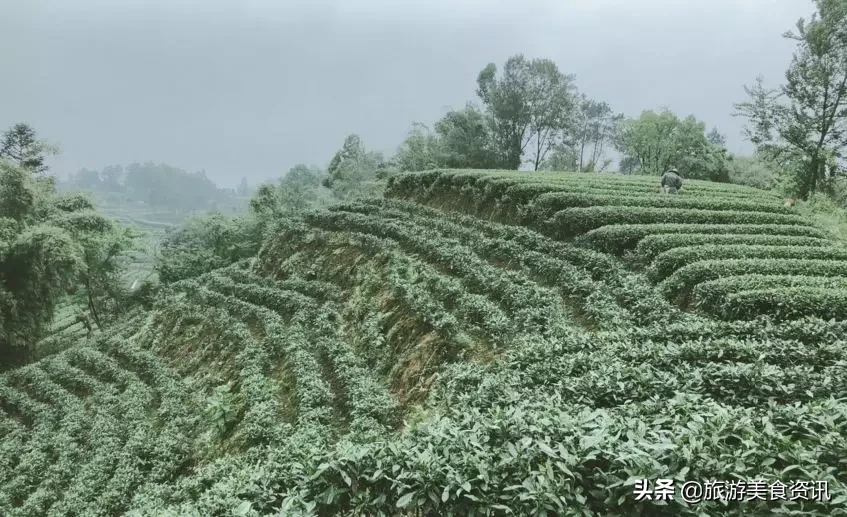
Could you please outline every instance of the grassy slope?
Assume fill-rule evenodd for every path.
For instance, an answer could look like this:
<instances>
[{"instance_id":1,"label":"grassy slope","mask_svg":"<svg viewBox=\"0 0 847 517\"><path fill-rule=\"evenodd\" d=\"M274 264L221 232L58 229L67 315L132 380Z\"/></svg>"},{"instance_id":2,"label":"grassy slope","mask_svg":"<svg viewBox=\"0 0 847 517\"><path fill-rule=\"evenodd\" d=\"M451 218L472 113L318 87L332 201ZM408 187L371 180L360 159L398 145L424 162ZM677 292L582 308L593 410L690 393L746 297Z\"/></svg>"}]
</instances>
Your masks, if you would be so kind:
<instances>
[{"instance_id":1,"label":"grassy slope","mask_svg":"<svg viewBox=\"0 0 847 517\"><path fill-rule=\"evenodd\" d=\"M353 513L357 507L404 515L414 507L424 515L514 512L599 515L734 515L740 505L658 506L633 501L630 478L680 477L686 479L826 479L833 494L843 493L847 451L847 405L834 399L847 396L847 349L843 323L808 320L770 325L718 322L680 311L657 294L650 282L613 257L554 241L527 229L500 225L407 202L390 200L355 203L308 215L301 223L285 223L256 260L175 285L151 312L53 357L0 378L0 510L11 515L111 515L134 507L143 515L263 515L311 508L322 515ZM801 514L844 514L844 500L834 506L794 503ZM769 512L763 503L749 502L744 508L757 515ZM789 467L803 469L803 476L782 473Z\"/></svg>"}]
</instances>

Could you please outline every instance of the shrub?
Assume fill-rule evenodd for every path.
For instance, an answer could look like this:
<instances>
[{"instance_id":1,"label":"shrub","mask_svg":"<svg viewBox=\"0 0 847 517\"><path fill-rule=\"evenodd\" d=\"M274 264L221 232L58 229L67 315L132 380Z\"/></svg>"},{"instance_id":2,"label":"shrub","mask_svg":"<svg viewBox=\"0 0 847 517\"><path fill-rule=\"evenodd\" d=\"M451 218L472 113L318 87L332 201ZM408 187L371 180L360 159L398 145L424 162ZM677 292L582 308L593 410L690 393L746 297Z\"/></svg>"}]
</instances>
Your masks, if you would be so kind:
<instances>
[{"instance_id":1,"label":"shrub","mask_svg":"<svg viewBox=\"0 0 847 517\"><path fill-rule=\"evenodd\" d=\"M699 284L692 290L692 302L695 307L705 312L712 313L717 313L725 302L728 295L743 291L765 290L776 288L814 288L843 289L847 288L847 277L818 277L798 275L782 275L750 274L717 279Z\"/></svg>"},{"instance_id":2,"label":"shrub","mask_svg":"<svg viewBox=\"0 0 847 517\"><path fill-rule=\"evenodd\" d=\"M847 276L847 261L792 259L737 259L723 260L719 259L699 261L680 268L660 284L660 289L666 297L676 297L680 303L686 304L688 295L695 285L708 281L731 276L753 274L766 271L770 274L779 275L838 276Z\"/></svg>"},{"instance_id":3,"label":"shrub","mask_svg":"<svg viewBox=\"0 0 847 517\"><path fill-rule=\"evenodd\" d=\"M752 234L680 233L671 233L669 234L661 234L647 235L639 241L635 249L635 254L642 260L649 260L661 253L676 248L709 244L717 245L738 244L769 246L784 246L788 245L805 246L831 246L833 242L822 238L785 235Z\"/></svg>"},{"instance_id":4,"label":"shrub","mask_svg":"<svg viewBox=\"0 0 847 517\"><path fill-rule=\"evenodd\" d=\"M386 193L387 197L414 198L434 197L451 190L474 189L486 196L500 197L506 194L506 190L516 188L514 199L527 199L527 194L557 191L589 191L628 194L640 193L645 194L657 192L659 178L651 176L626 176L613 174L559 173L521 173L512 171L434 170L430 171L406 173L389 179ZM684 193L690 195L740 197L748 200L752 197L778 201L778 196L770 192L747 187L694 180L685 180Z\"/></svg>"},{"instance_id":5,"label":"shrub","mask_svg":"<svg viewBox=\"0 0 847 517\"><path fill-rule=\"evenodd\" d=\"M768 289L736 292L727 295L726 300L719 314L723 319L751 319L761 314L768 314L778 320L793 319L812 315L829 319L847 319L847 289L836 289L802 286L800 287L783 287Z\"/></svg>"},{"instance_id":6,"label":"shrub","mask_svg":"<svg viewBox=\"0 0 847 517\"><path fill-rule=\"evenodd\" d=\"M580 192L547 192L536 197L530 210L536 217L545 218L560 210L575 207L608 206L634 206L643 207L712 210L732 210L756 212L788 213L795 213L792 209L783 205L768 201L752 201L735 198L711 197L694 198L679 195L675 196L635 193L630 194L618 193L605 194Z\"/></svg>"},{"instance_id":7,"label":"shrub","mask_svg":"<svg viewBox=\"0 0 847 517\"><path fill-rule=\"evenodd\" d=\"M569 208L556 213L546 224L546 231L553 236L560 238L578 235L609 224L632 223L677 223L700 224L777 224L803 226L811 225L807 220L797 215L778 214L762 212L736 211L723 211L627 206L596 206L581 208Z\"/></svg>"},{"instance_id":8,"label":"shrub","mask_svg":"<svg viewBox=\"0 0 847 517\"><path fill-rule=\"evenodd\" d=\"M199 215L188 219L183 225L168 233L162 243L162 251L156 267L161 282L168 283L195 277L255 255L261 244L260 228L255 219L242 216L230 216L216 213Z\"/></svg>"},{"instance_id":9,"label":"shrub","mask_svg":"<svg viewBox=\"0 0 847 517\"><path fill-rule=\"evenodd\" d=\"M769 168L765 162L755 157L741 156L737 156L728 162L730 183L748 186L761 189L772 189L776 187L778 183L778 176Z\"/></svg>"},{"instance_id":10,"label":"shrub","mask_svg":"<svg viewBox=\"0 0 847 517\"><path fill-rule=\"evenodd\" d=\"M847 259L847 249L839 247L769 246L747 245L700 245L673 249L657 255L648 271L648 276L654 280L665 277L683 266L696 262L713 258L733 259L754 258L795 259L817 259L840 260Z\"/></svg>"},{"instance_id":11,"label":"shrub","mask_svg":"<svg viewBox=\"0 0 847 517\"><path fill-rule=\"evenodd\" d=\"M653 235L694 234L774 235L808 237L825 239L829 236L822 230L809 226L786 225L776 224L692 224L664 223L662 224L621 224L607 225L590 231L578 237L574 243L610 253L620 254L629 249L636 247L640 240L648 236Z\"/></svg>"}]
</instances>

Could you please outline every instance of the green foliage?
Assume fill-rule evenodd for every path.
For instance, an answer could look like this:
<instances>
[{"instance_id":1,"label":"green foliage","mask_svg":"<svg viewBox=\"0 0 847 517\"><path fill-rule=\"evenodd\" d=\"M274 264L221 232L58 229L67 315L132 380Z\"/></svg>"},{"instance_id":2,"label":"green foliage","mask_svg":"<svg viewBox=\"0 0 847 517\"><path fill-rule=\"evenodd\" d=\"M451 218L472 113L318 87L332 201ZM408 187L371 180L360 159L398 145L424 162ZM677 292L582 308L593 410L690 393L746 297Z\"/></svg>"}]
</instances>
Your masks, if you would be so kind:
<instances>
[{"instance_id":1,"label":"green foliage","mask_svg":"<svg viewBox=\"0 0 847 517\"><path fill-rule=\"evenodd\" d=\"M93 210L92 202L83 196L75 195L56 196L52 178L36 177L28 170L0 160L0 281L0 352L3 356L2 368L27 360L34 344L42 335L50 321L59 298L68 292L82 287L88 299L88 308L99 324L98 312L116 313L121 297L117 283L122 270L117 257L131 246L132 236Z\"/></svg>"},{"instance_id":2,"label":"green foliage","mask_svg":"<svg viewBox=\"0 0 847 517\"><path fill-rule=\"evenodd\" d=\"M771 193L749 188L692 180L685 193L674 198L657 194L658 187L652 178L586 174L562 173L523 174L501 171L436 170L401 175L388 181L386 197L417 200L458 211L513 224L524 224L546 232L545 220L553 211L559 198L567 201L563 204L619 203L654 206L735 207L784 213L794 212L778 202L779 198Z\"/></svg>"},{"instance_id":3,"label":"green foliage","mask_svg":"<svg viewBox=\"0 0 847 517\"><path fill-rule=\"evenodd\" d=\"M395 155L394 159L401 171L420 171L440 167L443 159L440 139L432 133L426 125L419 123L413 123L412 127Z\"/></svg>"},{"instance_id":4,"label":"green foliage","mask_svg":"<svg viewBox=\"0 0 847 517\"><path fill-rule=\"evenodd\" d=\"M477 169L488 169L497 168L500 163L487 116L474 103L469 103L461 110L451 110L435 123L433 132L423 124L415 123L393 159L401 172L428 170L443 167Z\"/></svg>"},{"instance_id":5,"label":"green foliage","mask_svg":"<svg viewBox=\"0 0 847 517\"><path fill-rule=\"evenodd\" d=\"M0 340L4 362L0 366L7 367L27 359L31 353L30 344L37 338L53 316L53 310L59 297L74 286L77 276L83 269L80 247L67 232L55 227L39 225L20 232L4 252L0 264L0 273L3 283L0 299L2 303L2 333Z\"/></svg>"},{"instance_id":6,"label":"green foliage","mask_svg":"<svg viewBox=\"0 0 847 517\"><path fill-rule=\"evenodd\" d=\"M778 275L839 276L847 276L847 261L794 259L750 259L706 260L687 265L677 270L659 285L665 296L675 297L684 302L692 290L697 284L711 280L729 276L753 274L765 271L769 274Z\"/></svg>"},{"instance_id":7,"label":"green foliage","mask_svg":"<svg viewBox=\"0 0 847 517\"><path fill-rule=\"evenodd\" d=\"M255 255L261 245L261 228L254 218L242 216L229 216L221 214L204 214L189 218L182 226L168 232L161 245L161 256L155 266L161 282L168 283L195 277L199 275L237 262ZM262 188L257 196L261 196Z\"/></svg>"},{"instance_id":8,"label":"green foliage","mask_svg":"<svg viewBox=\"0 0 847 517\"><path fill-rule=\"evenodd\" d=\"M606 158L605 150L607 146L616 142L620 136L621 125L623 118L623 114L614 114L612 108L606 103L593 100L582 94L576 107L574 126L572 130L573 135L568 137L566 141L554 147L550 157L544 162L543 170L590 172L604 172L612 161Z\"/></svg>"},{"instance_id":9,"label":"green foliage","mask_svg":"<svg viewBox=\"0 0 847 517\"><path fill-rule=\"evenodd\" d=\"M490 122L485 113L472 103L468 103L463 109L450 111L435 123L434 129L438 137L443 155L439 166L460 168L481 169L490 169L499 167L502 162L492 132Z\"/></svg>"},{"instance_id":10,"label":"green foliage","mask_svg":"<svg viewBox=\"0 0 847 517\"><path fill-rule=\"evenodd\" d=\"M85 206L90 206L84 198L66 198L59 198L56 206L58 213L52 220L53 225L67 230L81 246L84 266L79 279L86 292L88 308L97 325L101 328L103 317L114 316L123 308L127 294L124 289L122 278L124 268L119 259L134 247L134 240L138 235L130 229L119 228L113 222ZM69 213L67 209L80 209Z\"/></svg>"},{"instance_id":11,"label":"green foliage","mask_svg":"<svg viewBox=\"0 0 847 517\"><path fill-rule=\"evenodd\" d=\"M576 239L575 243L613 254L621 254L639 245L641 240L651 236L665 236L669 239L685 239L684 235L693 234L714 235L717 239L719 235L764 235L825 239L829 237L823 230L809 226L777 224L704 224L669 223L658 223L656 224L616 224L603 226L585 233Z\"/></svg>"},{"instance_id":12,"label":"green foliage","mask_svg":"<svg viewBox=\"0 0 847 517\"><path fill-rule=\"evenodd\" d=\"M606 194L582 192L550 192L537 196L533 201L533 207L529 210L539 218L546 218L561 210L574 207L609 206L621 206L710 210L722 210L779 213L791 214L795 212L788 207L775 202L749 201L736 198L722 198L716 195L705 198L690 198L683 195L671 196L611 194Z\"/></svg>"},{"instance_id":13,"label":"green foliage","mask_svg":"<svg viewBox=\"0 0 847 517\"><path fill-rule=\"evenodd\" d=\"M347 200L381 194L382 185L378 177L378 172L385 163L380 152L367 151L359 136L355 134L347 135L342 147L333 157L327 170L327 175L322 182L323 186L331 189L333 193L338 199Z\"/></svg>"},{"instance_id":14,"label":"green foliage","mask_svg":"<svg viewBox=\"0 0 847 517\"><path fill-rule=\"evenodd\" d=\"M724 304L718 314L722 317L730 319L749 319L761 314L771 314L774 319L794 319L804 316L813 315L821 317L842 320L847 317L847 289L843 288L831 289L827 288L811 287L806 285L797 287L779 287L767 289L743 291L727 294Z\"/></svg>"},{"instance_id":15,"label":"green foliage","mask_svg":"<svg viewBox=\"0 0 847 517\"><path fill-rule=\"evenodd\" d=\"M235 422L240 412L238 407L239 401L235 394L231 392L231 387L228 383L214 389L213 393L208 399L203 415L207 423L212 427L215 434L219 437L224 436Z\"/></svg>"},{"instance_id":16,"label":"green foliage","mask_svg":"<svg viewBox=\"0 0 847 517\"><path fill-rule=\"evenodd\" d=\"M488 113L495 146L504 168L516 170L522 163L524 153L532 141L533 146L530 150L530 160L535 170L540 168L546 156L573 118L576 105L574 77L560 72L556 64L548 59L538 59L528 60L521 54L509 57L504 66L501 77L497 78L497 67L491 62L479 74L477 80L477 93Z\"/></svg>"},{"instance_id":17,"label":"green foliage","mask_svg":"<svg viewBox=\"0 0 847 517\"><path fill-rule=\"evenodd\" d=\"M625 223L631 224L664 223L695 224L721 224L726 225L745 224L810 226L810 222L798 215L729 210L723 211L674 208L658 208L634 206L592 206L586 207L569 208L558 212L546 223L550 234L560 237L578 235L603 226Z\"/></svg>"},{"instance_id":18,"label":"green foliage","mask_svg":"<svg viewBox=\"0 0 847 517\"><path fill-rule=\"evenodd\" d=\"M45 159L48 154L55 154L59 151L55 146L37 138L35 130L26 123L17 123L4 132L0 141L0 161L8 160L18 167L31 173L45 173L49 168L45 163Z\"/></svg>"},{"instance_id":19,"label":"green foliage","mask_svg":"<svg viewBox=\"0 0 847 517\"><path fill-rule=\"evenodd\" d=\"M151 162L129 164L126 168L119 165L105 167L101 172L84 169L70 177L70 186L93 191L100 198L107 198L111 195L122 194L124 203L130 205L142 204L148 206L185 214L200 210L226 210L236 205L235 192L220 188L206 176L204 171L193 173L165 164L156 164Z\"/></svg>"},{"instance_id":20,"label":"green foliage","mask_svg":"<svg viewBox=\"0 0 847 517\"><path fill-rule=\"evenodd\" d=\"M34 210L35 204L36 192L29 177L29 173L21 167L15 167L4 161L0 161L0 217L7 218L19 222L26 221Z\"/></svg>"},{"instance_id":21,"label":"green foliage","mask_svg":"<svg viewBox=\"0 0 847 517\"><path fill-rule=\"evenodd\" d=\"M637 163L638 171L647 174L658 174L673 166L678 167L685 179L704 179L724 182L728 180L727 153L721 142L721 138L707 138L705 123L697 121L692 115L683 119L666 109L658 113L649 110L643 112L638 119L631 119L624 122L618 145L620 151Z\"/></svg>"},{"instance_id":22,"label":"green foliage","mask_svg":"<svg viewBox=\"0 0 847 517\"><path fill-rule=\"evenodd\" d=\"M295 216L308 208L316 206L322 198L321 181L324 176L323 171L300 164L294 167L282 178L276 184L268 183L260 185L250 202L251 210L258 220L259 225L263 231L271 229L276 221L282 218Z\"/></svg>"},{"instance_id":23,"label":"green foliage","mask_svg":"<svg viewBox=\"0 0 847 517\"><path fill-rule=\"evenodd\" d=\"M779 176L775 171L775 166L758 157L752 156L733 156L728 164L729 174L728 182L736 184L744 185L761 189L770 190L776 188L779 183Z\"/></svg>"},{"instance_id":24,"label":"green foliage","mask_svg":"<svg viewBox=\"0 0 847 517\"><path fill-rule=\"evenodd\" d=\"M620 192L655 185L655 178L590 180L591 175L538 174L519 182L520 175L437 170L389 179L389 192L400 199L366 199L275 217L277 185L261 188L254 207L275 223L257 255L259 218L200 217L168 237L174 277L162 287L150 311L134 313L101 334L26 367L0 375L0 513L14 517L44 515L610 515L770 515L788 507L771 501L680 503L637 502L632 495L635 479L704 479L781 480L795 470L808 479L827 481L834 500L793 502L797 514L846 514L843 450L847 450L847 323L814 316L843 316L846 261L779 259L712 260L682 267L659 289L614 256L550 238L520 224L532 203L551 192L593 200L611 198L654 199ZM633 247L646 235L641 251L654 256L683 245L707 246L693 258L741 249L726 237L750 238L746 249L794 249L811 236L826 244L822 229L793 224L652 224L607 226L588 233L597 243ZM71 231L101 228L82 200L38 201L32 213L52 213L69 231L54 227L74 243ZM769 207L779 200L751 189L692 182L691 198L706 203L747 201ZM724 321L681 310L662 296L694 287L695 297L724 292L726 302L701 311L746 321ZM738 280L740 275L781 269L813 277ZM0 218L0 243L18 234L18 221ZM838 247L808 244L805 254ZM188 260L206 254L208 265ZM495 214L511 224L492 223Z\"/></svg>"}]
</instances>

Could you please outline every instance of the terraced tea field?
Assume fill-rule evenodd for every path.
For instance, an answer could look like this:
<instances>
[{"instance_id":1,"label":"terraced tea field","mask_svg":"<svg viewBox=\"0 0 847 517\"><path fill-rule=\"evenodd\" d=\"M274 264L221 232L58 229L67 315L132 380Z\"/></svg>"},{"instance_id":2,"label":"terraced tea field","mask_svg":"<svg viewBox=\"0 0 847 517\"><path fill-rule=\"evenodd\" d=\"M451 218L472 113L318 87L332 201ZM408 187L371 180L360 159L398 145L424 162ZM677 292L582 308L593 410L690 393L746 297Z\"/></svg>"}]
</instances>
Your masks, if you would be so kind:
<instances>
[{"instance_id":1,"label":"terraced tea field","mask_svg":"<svg viewBox=\"0 0 847 517\"><path fill-rule=\"evenodd\" d=\"M847 324L844 317L847 258L841 246L768 193L726 185L692 182L676 197L656 194L655 179L597 175L437 171L399 176L390 182L385 198L340 205L282 222L256 258L168 287L152 310L87 341L0 377L0 512L4 515L651 515L847 515ZM692 480L827 481L831 500L705 502L696 505L634 501L632 484L638 478Z\"/></svg>"},{"instance_id":2,"label":"terraced tea field","mask_svg":"<svg viewBox=\"0 0 847 517\"><path fill-rule=\"evenodd\" d=\"M463 171L435 171L396 178L389 187L387 197L419 199L428 205L528 227L558 240L571 241L576 245L620 256L626 254L632 263L646 267L647 276L666 297L687 308L690 302L710 315L735 319L768 314L779 318L815 315L827 318L845 318L844 291L838 281L821 283L821 278L841 279L847 276L847 248L784 204L776 195L751 188L687 180L683 192L675 196L657 194L656 178L593 174L535 174L503 173L485 174ZM769 278L753 282L745 275L767 272Z\"/></svg>"}]
</instances>

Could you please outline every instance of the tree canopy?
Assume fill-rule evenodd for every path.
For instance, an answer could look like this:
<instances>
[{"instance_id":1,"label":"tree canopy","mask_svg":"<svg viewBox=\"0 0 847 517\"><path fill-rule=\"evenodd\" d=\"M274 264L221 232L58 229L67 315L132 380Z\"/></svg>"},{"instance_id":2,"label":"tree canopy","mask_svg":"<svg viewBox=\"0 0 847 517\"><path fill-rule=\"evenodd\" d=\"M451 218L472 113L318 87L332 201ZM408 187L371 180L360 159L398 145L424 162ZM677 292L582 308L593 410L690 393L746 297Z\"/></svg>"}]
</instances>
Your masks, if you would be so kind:
<instances>
[{"instance_id":1,"label":"tree canopy","mask_svg":"<svg viewBox=\"0 0 847 517\"><path fill-rule=\"evenodd\" d=\"M774 162L793 175L793 188L799 196L804 199L822 187L828 188L834 178L845 171L845 148L847 144L847 3L842 0L814 0L817 10L808 21L801 18L796 25L796 32L785 32L784 37L796 41L797 46L791 62L785 74L786 83L774 89L765 88L763 77L757 78L756 84L745 89L749 99L736 105L736 113L749 121L744 131L761 156Z\"/></svg>"},{"instance_id":2,"label":"tree canopy","mask_svg":"<svg viewBox=\"0 0 847 517\"><path fill-rule=\"evenodd\" d=\"M707 138L706 124L691 116L682 119L668 109L657 112L650 110L644 111L639 118L625 120L618 140L618 147L636 170L643 173L657 174L674 165L687 177L695 179L706 179L714 181L728 181L728 170L727 166L728 154L723 146L719 144L723 137L715 131Z\"/></svg>"},{"instance_id":3,"label":"tree canopy","mask_svg":"<svg viewBox=\"0 0 847 517\"><path fill-rule=\"evenodd\" d=\"M555 63L548 59L528 59L519 54L509 58L504 65L501 76L497 78L497 66L490 62L479 74L477 80L477 93L487 111L496 148L504 166L510 169L518 169L522 164L525 151L530 150L529 162L535 170L539 169L550 151L574 123L576 103L576 90L573 76L563 74Z\"/></svg>"},{"instance_id":4,"label":"tree canopy","mask_svg":"<svg viewBox=\"0 0 847 517\"><path fill-rule=\"evenodd\" d=\"M57 148L46 141L38 138L34 129L26 123L17 123L4 132L0 141L0 159L5 159L25 169L35 173L45 173L49 168L45 163L46 156L58 152Z\"/></svg>"},{"instance_id":5,"label":"tree canopy","mask_svg":"<svg viewBox=\"0 0 847 517\"><path fill-rule=\"evenodd\" d=\"M358 197L376 194L380 192L379 176L381 171L386 165L384 157L380 152L367 150L358 134L351 134L346 137L341 149L334 155L327 169L327 175L322 181L323 186L329 188L338 199L346 200Z\"/></svg>"},{"instance_id":6,"label":"tree canopy","mask_svg":"<svg viewBox=\"0 0 847 517\"><path fill-rule=\"evenodd\" d=\"M91 314L99 325L104 308L109 302L118 303L122 296L118 279L121 267L117 257L131 246L132 235L95 211L91 201L80 195L56 195L53 177L36 176L37 169L28 169L6 160L0 160L0 370L26 361L30 357L33 345L52 318L55 305L62 295L82 288Z\"/></svg>"},{"instance_id":7,"label":"tree canopy","mask_svg":"<svg viewBox=\"0 0 847 517\"><path fill-rule=\"evenodd\" d=\"M128 202L139 202L155 208L184 213L205 210L216 210L223 209L235 204L236 192L220 188L202 171L191 173L177 167L149 162L131 164L125 167L116 165L106 167L100 172L84 169L71 176L70 182L72 186L102 194L107 193L120 194L126 197Z\"/></svg>"}]
</instances>

